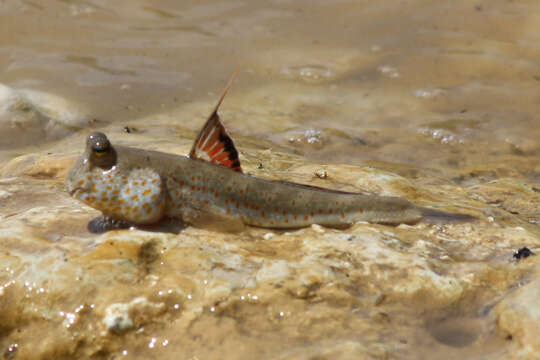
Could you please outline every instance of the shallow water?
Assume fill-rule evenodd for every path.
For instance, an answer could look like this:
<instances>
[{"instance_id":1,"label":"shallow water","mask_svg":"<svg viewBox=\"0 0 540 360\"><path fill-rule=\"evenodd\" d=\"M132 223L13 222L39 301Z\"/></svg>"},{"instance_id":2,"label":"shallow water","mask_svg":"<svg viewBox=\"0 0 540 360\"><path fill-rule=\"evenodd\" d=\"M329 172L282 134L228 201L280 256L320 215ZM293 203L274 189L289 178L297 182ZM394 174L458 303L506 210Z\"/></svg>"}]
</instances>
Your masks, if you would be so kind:
<instances>
[{"instance_id":1,"label":"shallow water","mask_svg":"<svg viewBox=\"0 0 540 360\"><path fill-rule=\"evenodd\" d=\"M533 317L538 261L533 257L512 263L512 251L523 246L540 249L540 120L538 116L540 77L540 4L536 1L447 2L420 0L401 2L343 1L121 1L6 1L0 2L0 84L0 163L0 235L2 242L0 345L6 358L93 358L228 359L395 359L495 359L526 358L540 349L538 326L523 319ZM98 213L69 198L63 190L62 179L92 128L104 130L113 142L185 155L231 74L238 68L242 71L222 106L222 116L239 149L245 170L257 176L292 180L326 187L403 196L420 204L469 213L480 218L476 224L390 227L360 224L347 231L312 228L283 234L254 229L233 236L188 227L179 234L124 230L94 237L86 231L86 222ZM108 314L121 307L133 323L124 330L107 325Z\"/></svg>"}]
</instances>

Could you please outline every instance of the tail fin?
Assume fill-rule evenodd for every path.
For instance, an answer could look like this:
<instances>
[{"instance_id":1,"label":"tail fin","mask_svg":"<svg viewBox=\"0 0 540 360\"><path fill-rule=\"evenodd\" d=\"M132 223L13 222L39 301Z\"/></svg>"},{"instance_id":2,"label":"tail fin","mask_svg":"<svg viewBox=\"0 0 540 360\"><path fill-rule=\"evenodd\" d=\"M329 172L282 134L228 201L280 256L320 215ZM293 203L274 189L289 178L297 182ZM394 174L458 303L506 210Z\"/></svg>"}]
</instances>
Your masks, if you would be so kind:
<instances>
[{"instance_id":1,"label":"tail fin","mask_svg":"<svg viewBox=\"0 0 540 360\"><path fill-rule=\"evenodd\" d=\"M451 213L437 210L430 208L419 207L422 214L424 221L428 223L435 224L458 223L472 222L478 219L473 216L465 214L455 213Z\"/></svg>"}]
</instances>

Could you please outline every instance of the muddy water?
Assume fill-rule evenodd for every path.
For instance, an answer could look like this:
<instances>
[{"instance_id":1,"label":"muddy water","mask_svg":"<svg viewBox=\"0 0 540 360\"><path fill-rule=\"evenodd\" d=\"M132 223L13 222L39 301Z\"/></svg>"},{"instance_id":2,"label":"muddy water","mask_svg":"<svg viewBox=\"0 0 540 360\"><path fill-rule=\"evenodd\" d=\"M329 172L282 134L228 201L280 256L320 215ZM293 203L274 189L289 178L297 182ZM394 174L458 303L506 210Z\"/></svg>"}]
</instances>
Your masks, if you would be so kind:
<instances>
[{"instance_id":1,"label":"muddy water","mask_svg":"<svg viewBox=\"0 0 540 360\"><path fill-rule=\"evenodd\" d=\"M448 2L415 0L404 2L342 1L182 1L7 1L0 3L0 137L0 231L2 255L0 270L0 349L8 359L54 358L267 359L491 359L532 358L540 351L537 296L539 287L537 257L512 261L513 251L524 246L540 252L540 121L538 117L540 80L540 5L535 1ZM465 212L480 218L475 224L401 226L396 228L359 224L348 230L331 230L317 227L285 233L252 229L240 234L220 234L190 227L173 231L119 231L98 236L87 233L85 224L98 213L67 197L61 182L90 129L104 130L115 143L185 154L233 70L242 70L222 108L222 115L239 148L245 169L256 176L289 180L335 188L398 195L424 205Z\"/></svg>"}]
</instances>

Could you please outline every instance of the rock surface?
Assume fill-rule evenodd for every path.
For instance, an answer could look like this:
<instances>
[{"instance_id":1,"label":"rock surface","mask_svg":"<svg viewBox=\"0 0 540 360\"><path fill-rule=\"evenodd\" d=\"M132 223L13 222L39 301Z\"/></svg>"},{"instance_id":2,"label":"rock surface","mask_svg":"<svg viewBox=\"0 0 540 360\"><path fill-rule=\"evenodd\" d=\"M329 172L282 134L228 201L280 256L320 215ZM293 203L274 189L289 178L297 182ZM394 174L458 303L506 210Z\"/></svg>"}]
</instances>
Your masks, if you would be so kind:
<instances>
[{"instance_id":1,"label":"rock surface","mask_svg":"<svg viewBox=\"0 0 540 360\"><path fill-rule=\"evenodd\" d=\"M429 348L434 358L450 356L472 357L489 354L503 354L506 359L526 358L540 347L537 338L538 259L533 256L515 262L512 257L514 250L527 245L533 252L540 251L539 227L527 221L537 215L538 194L527 185L516 186L510 180L469 186L425 184L421 188L409 179L374 168L337 165L302 164L296 156L245 149L245 171L266 178L280 178L334 188L405 196L419 204L451 210L464 209L480 219L473 223L441 225L418 224L393 227L360 223L344 230L313 227L286 232L251 228L239 234L224 234L188 227L178 232L119 230L97 236L87 233L86 223L99 213L77 202L63 191L63 177L80 149L66 155L53 151L83 139L83 134L55 144L51 155L40 153L23 155L3 165L0 184L2 207L0 227L1 253L0 289L2 345L19 359L60 357L73 358L99 357L108 354L144 359L159 353L160 357L213 358L226 351L230 359L264 358L281 359L359 359L416 357L418 348ZM134 146L151 142L145 135L124 134L123 141ZM267 164L262 170L251 159L260 159ZM315 175L323 167L327 177Z\"/></svg>"}]
</instances>

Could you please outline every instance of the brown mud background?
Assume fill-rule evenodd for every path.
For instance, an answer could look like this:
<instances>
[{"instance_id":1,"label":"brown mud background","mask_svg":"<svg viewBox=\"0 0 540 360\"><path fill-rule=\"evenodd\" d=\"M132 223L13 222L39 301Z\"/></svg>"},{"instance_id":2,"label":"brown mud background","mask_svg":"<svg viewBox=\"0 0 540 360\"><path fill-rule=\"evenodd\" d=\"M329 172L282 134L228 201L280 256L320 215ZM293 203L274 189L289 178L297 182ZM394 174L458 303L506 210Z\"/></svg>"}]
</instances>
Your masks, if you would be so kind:
<instances>
[{"instance_id":1,"label":"brown mud background","mask_svg":"<svg viewBox=\"0 0 540 360\"><path fill-rule=\"evenodd\" d=\"M540 4L536 1L313 1L23 1L0 1L0 356L7 359L324 359L540 359L540 295L539 256L513 260L514 251L525 246L540 253ZM178 233L154 231L115 231L100 235L88 234L85 224L99 213L71 199L62 187L66 171L82 151L87 133L102 130L116 143L185 155L234 69L242 70L220 112L240 151L244 170L255 176L299 182L338 189L401 196L423 206L475 215L480 220L469 224L426 224L392 227L359 223L347 230L314 227L286 232L251 229L239 234L224 234L188 227Z\"/></svg>"}]
</instances>

